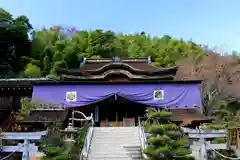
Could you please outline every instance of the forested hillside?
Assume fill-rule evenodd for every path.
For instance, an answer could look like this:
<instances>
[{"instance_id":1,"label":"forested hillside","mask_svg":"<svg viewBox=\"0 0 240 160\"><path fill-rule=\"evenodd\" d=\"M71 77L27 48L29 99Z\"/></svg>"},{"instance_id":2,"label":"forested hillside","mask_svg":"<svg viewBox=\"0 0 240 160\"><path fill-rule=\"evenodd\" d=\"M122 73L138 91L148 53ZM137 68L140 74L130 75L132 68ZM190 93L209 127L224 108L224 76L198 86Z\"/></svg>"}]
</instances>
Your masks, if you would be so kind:
<instances>
[{"instance_id":1,"label":"forested hillside","mask_svg":"<svg viewBox=\"0 0 240 160\"><path fill-rule=\"evenodd\" d=\"M50 74L54 74L54 68L59 66L66 67L78 67L79 63L83 57L111 57L115 56L124 57L146 57L150 56L158 66L166 67L175 65L176 61L183 57L195 56L199 56L204 54L203 50L197 45L192 42L187 42L175 39L169 36L157 37L152 37L144 32L132 34L115 33L111 31L104 31L100 29L91 31L80 31L75 28L63 28L60 26L56 26L39 30L32 30L29 20L24 16L13 19L11 15L2 9L0 15L2 19L1 30L1 35L2 53L5 58L1 60L2 72L7 73L3 76L14 76L41 77ZM27 42L27 32L31 32L30 38L31 42Z\"/></svg>"},{"instance_id":2,"label":"forested hillside","mask_svg":"<svg viewBox=\"0 0 240 160\"><path fill-rule=\"evenodd\" d=\"M200 79L204 80L202 85L204 101L206 109L206 114L211 115L216 115L222 120L227 123L236 123L240 113L236 103L240 98L239 90L240 64L239 58L237 54L225 56L219 54L204 47L191 41L186 41L169 36L156 37L148 35L144 32L133 34L115 33L111 31L105 31L100 29L91 31L81 30L80 31L76 28L65 28L57 25L50 28L44 28L40 30L32 29L31 22L26 16L20 16L15 18L9 13L3 9L0 9L0 51L1 55L0 62L0 73L1 77L44 77L48 75L55 75L55 67L61 67L70 68L77 67L84 57L103 57L103 58L116 56L123 57L151 57L155 65L162 67L166 67L178 65L179 69L176 79Z\"/></svg>"}]
</instances>

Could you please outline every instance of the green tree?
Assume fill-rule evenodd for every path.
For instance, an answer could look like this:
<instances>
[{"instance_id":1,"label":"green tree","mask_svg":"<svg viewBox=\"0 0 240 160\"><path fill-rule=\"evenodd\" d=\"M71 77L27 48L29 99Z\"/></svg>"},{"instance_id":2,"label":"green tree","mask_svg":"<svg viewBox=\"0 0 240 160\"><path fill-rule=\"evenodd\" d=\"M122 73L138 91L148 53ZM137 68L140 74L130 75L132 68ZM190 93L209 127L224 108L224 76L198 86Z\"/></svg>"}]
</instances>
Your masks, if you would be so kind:
<instances>
[{"instance_id":1,"label":"green tree","mask_svg":"<svg viewBox=\"0 0 240 160\"><path fill-rule=\"evenodd\" d=\"M91 57L95 57L110 58L115 56L124 57L130 57L135 58L151 56L156 65L164 67L175 65L180 58L192 55L200 56L204 54L203 50L197 45L192 42L186 42L182 40L178 40L170 37L171 36L157 37L152 37L144 33L134 34L117 34L111 31L96 30L92 31L82 31L74 32L74 34L67 32L63 32L63 30L68 30L60 27L54 27L50 29L44 29L39 31L35 31L32 38L32 48L30 57L24 57L22 61L36 65L40 68L43 73L43 76L54 73L54 69L59 66L67 68L73 68L77 67L84 57L90 58Z\"/></svg>"},{"instance_id":2,"label":"green tree","mask_svg":"<svg viewBox=\"0 0 240 160\"><path fill-rule=\"evenodd\" d=\"M26 68L24 72L24 73L27 77L32 78L42 77L42 73L40 68L37 66L30 63L26 66Z\"/></svg>"},{"instance_id":3,"label":"green tree","mask_svg":"<svg viewBox=\"0 0 240 160\"><path fill-rule=\"evenodd\" d=\"M176 160L193 160L195 159L188 154L191 154L191 150L186 146L188 143L188 137L184 136L183 132L181 131L180 127L175 124L170 122L171 112L163 111L157 111L150 109L148 110L147 111L147 115L148 119L144 124L145 127L150 136L148 137L147 142L148 145L144 152L148 157L149 160L163 160L167 159Z\"/></svg>"},{"instance_id":4,"label":"green tree","mask_svg":"<svg viewBox=\"0 0 240 160\"><path fill-rule=\"evenodd\" d=\"M22 56L29 56L30 48L30 43L28 39L28 34L30 30L31 32L32 27L27 17L25 16L20 16L14 19L10 13L5 10L1 8L0 9L0 47L1 45L0 52L1 57L0 62L0 74L2 74L2 77L9 77L15 76L20 72L22 71L25 65L26 64L21 64L20 60Z\"/></svg>"},{"instance_id":5,"label":"green tree","mask_svg":"<svg viewBox=\"0 0 240 160\"><path fill-rule=\"evenodd\" d=\"M34 30L31 35L31 43L28 38L28 33L33 30L27 16L20 16L14 19L11 14L3 9L0 9L0 43L1 47L0 52L1 56L0 65L0 71L1 77L17 77L21 76L34 77L37 75L30 75L29 72L24 72L24 69L28 69L27 65L30 63L41 69L41 76L54 75L56 67L72 68L76 68L83 59L83 57L95 57L110 58L115 56L124 57L130 57L135 58L152 56L152 60L157 66L166 67L176 65L176 62L183 57L194 56L198 57L204 55L204 50L198 45L190 41L185 41L176 39L169 36L157 37L153 37L144 32L132 34L115 33L111 31L104 31L100 29L89 31L79 31L74 28L68 29L60 26L56 26L49 28L44 28L40 30ZM29 73L26 75L23 73Z\"/></svg>"}]
</instances>

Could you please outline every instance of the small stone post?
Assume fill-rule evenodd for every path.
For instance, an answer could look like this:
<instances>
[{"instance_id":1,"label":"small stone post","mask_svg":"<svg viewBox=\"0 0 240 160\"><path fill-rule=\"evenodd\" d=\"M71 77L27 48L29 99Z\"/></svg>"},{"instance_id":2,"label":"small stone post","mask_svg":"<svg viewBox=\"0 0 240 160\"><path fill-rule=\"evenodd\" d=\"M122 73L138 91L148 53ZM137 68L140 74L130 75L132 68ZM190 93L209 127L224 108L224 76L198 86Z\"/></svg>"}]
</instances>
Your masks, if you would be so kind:
<instances>
[{"instance_id":1,"label":"small stone post","mask_svg":"<svg viewBox=\"0 0 240 160\"><path fill-rule=\"evenodd\" d=\"M30 140L26 139L24 141L23 147L22 160L29 160L29 141Z\"/></svg>"},{"instance_id":2,"label":"small stone post","mask_svg":"<svg viewBox=\"0 0 240 160\"><path fill-rule=\"evenodd\" d=\"M199 141L201 146L200 151L200 159L203 160L207 160L207 153L206 144L206 140L204 138L200 138L200 140Z\"/></svg>"}]
</instances>

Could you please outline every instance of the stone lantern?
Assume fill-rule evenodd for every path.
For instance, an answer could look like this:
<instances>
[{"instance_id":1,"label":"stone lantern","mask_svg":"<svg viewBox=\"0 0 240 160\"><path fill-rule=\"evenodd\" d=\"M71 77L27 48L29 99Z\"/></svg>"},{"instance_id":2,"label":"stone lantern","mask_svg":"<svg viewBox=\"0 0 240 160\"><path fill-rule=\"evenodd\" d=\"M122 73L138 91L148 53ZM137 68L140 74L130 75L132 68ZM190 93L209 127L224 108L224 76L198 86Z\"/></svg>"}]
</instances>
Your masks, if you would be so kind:
<instances>
[{"instance_id":1,"label":"stone lantern","mask_svg":"<svg viewBox=\"0 0 240 160\"><path fill-rule=\"evenodd\" d=\"M75 142L74 138L74 134L78 131L72 126L72 123L69 123L67 127L68 128L66 128L61 132L64 132L65 136L65 140L63 141L74 142Z\"/></svg>"},{"instance_id":2,"label":"stone lantern","mask_svg":"<svg viewBox=\"0 0 240 160\"><path fill-rule=\"evenodd\" d=\"M61 131L63 132L65 137L64 138L64 142L66 146L66 148L70 150L74 144L75 143L74 136L74 135L77 131L72 125L72 123L69 123L67 127L68 128L66 128L63 130Z\"/></svg>"}]
</instances>

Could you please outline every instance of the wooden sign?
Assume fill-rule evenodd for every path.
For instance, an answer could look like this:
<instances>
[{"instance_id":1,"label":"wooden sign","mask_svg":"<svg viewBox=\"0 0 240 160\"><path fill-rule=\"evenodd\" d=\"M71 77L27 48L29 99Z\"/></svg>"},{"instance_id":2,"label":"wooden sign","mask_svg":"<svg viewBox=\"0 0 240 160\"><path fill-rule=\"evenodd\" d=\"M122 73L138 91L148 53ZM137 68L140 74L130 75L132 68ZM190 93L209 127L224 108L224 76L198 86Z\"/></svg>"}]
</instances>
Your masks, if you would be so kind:
<instances>
[{"instance_id":1,"label":"wooden sign","mask_svg":"<svg viewBox=\"0 0 240 160\"><path fill-rule=\"evenodd\" d=\"M41 159L44 155L45 154L41 152L37 152L35 153L30 153L29 158L29 160L41 160Z\"/></svg>"},{"instance_id":2,"label":"wooden sign","mask_svg":"<svg viewBox=\"0 0 240 160\"><path fill-rule=\"evenodd\" d=\"M117 121L101 121L100 124L101 127L122 127L123 126L123 122L121 121L115 122Z\"/></svg>"},{"instance_id":3,"label":"wooden sign","mask_svg":"<svg viewBox=\"0 0 240 160\"><path fill-rule=\"evenodd\" d=\"M131 126L135 126L135 118L123 118L123 126L126 127Z\"/></svg>"},{"instance_id":4,"label":"wooden sign","mask_svg":"<svg viewBox=\"0 0 240 160\"><path fill-rule=\"evenodd\" d=\"M30 155L30 160L41 160L41 157L31 156Z\"/></svg>"}]
</instances>

